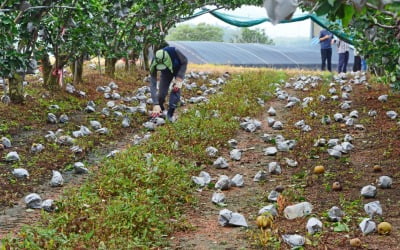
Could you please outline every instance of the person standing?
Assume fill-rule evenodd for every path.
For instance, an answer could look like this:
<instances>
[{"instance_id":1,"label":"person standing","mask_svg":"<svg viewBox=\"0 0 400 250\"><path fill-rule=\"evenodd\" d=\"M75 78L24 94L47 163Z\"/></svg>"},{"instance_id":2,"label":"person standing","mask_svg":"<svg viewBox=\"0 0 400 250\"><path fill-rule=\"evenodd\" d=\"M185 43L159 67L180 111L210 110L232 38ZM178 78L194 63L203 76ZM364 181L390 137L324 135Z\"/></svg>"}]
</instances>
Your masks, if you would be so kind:
<instances>
[{"instance_id":1,"label":"person standing","mask_svg":"<svg viewBox=\"0 0 400 250\"><path fill-rule=\"evenodd\" d=\"M153 118L161 115L165 109L164 104L171 82L173 82L172 90L169 98L169 102L167 114L167 118L169 121L173 121L173 115L180 99L180 90L182 86L188 62L187 57L177 49L173 47L168 46L162 49L157 50L150 66L150 87L153 104L153 109L151 115ZM159 88L157 90L157 71L161 71L160 76Z\"/></svg>"},{"instance_id":2,"label":"person standing","mask_svg":"<svg viewBox=\"0 0 400 250\"><path fill-rule=\"evenodd\" d=\"M368 67L367 66L366 57L362 56L364 57L361 57L361 70L362 72L366 72Z\"/></svg>"},{"instance_id":3,"label":"person standing","mask_svg":"<svg viewBox=\"0 0 400 250\"><path fill-rule=\"evenodd\" d=\"M321 70L325 70L326 65L329 72L330 70L331 72L331 65L332 51L331 42L333 37L332 33L325 29L324 29L320 31L319 39L321 50L321 60L322 58Z\"/></svg>"},{"instance_id":4,"label":"person standing","mask_svg":"<svg viewBox=\"0 0 400 250\"><path fill-rule=\"evenodd\" d=\"M355 47L354 50L354 57L353 72L356 72L361 71L361 56L360 56L358 51Z\"/></svg>"},{"instance_id":5,"label":"person standing","mask_svg":"<svg viewBox=\"0 0 400 250\"><path fill-rule=\"evenodd\" d=\"M349 58L349 44L344 41L338 38L337 43L339 59L338 68L338 73L346 73L347 71L347 66ZM336 42L336 40L333 41Z\"/></svg>"}]
</instances>

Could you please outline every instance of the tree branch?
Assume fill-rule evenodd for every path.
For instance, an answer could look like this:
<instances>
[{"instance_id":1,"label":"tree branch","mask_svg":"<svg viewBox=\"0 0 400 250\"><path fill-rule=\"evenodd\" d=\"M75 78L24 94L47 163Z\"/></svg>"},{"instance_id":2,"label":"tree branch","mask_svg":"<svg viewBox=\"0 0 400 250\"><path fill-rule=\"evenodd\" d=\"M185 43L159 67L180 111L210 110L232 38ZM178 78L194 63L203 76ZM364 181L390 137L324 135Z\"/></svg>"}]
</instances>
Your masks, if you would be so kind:
<instances>
[{"instance_id":1,"label":"tree branch","mask_svg":"<svg viewBox=\"0 0 400 250\"><path fill-rule=\"evenodd\" d=\"M2 9L5 7L8 1L4 1L0 6L0 9ZM1 13L1 10L0 11Z\"/></svg>"},{"instance_id":2,"label":"tree branch","mask_svg":"<svg viewBox=\"0 0 400 250\"><path fill-rule=\"evenodd\" d=\"M33 6L35 7L30 7L25 10L20 12L16 18L14 20L15 23L17 23L24 13L30 10L35 9L47 9L54 8L71 9L79 9L75 7L65 6Z\"/></svg>"},{"instance_id":3,"label":"tree branch","mask_svg":"<svg viewBox=\"0 0 400 250\"><path fill-rule=\"evenodd\" d=\"M367 1L366 6L372 9L379 10L381 13L391 16L396 19L397 18L397 14L392 12L381 9L379 7L372 4L368 2Z\"/></svg>"},{"instance_id":4,"label":"tree branch","mask_svg":"<svg viewBox=\"0 0 400 250\"><path fill-rule=\"evenodd\" d=\"M80 9L76 7L66 6L33 6L35 7L30 7L25 10L26 11L33 9L51 8L56 8L71 9Z\"/></svg>"},{"instance_id":5,"label":"tree branch","mask_svg":"<svg viewBox=\"0 0 400 250\"><path fill-rule=\"evenodd\" d=\"M378 23L379 22L374 22L375 25L382 28L387 29L395 29L398 27L394 26L386 25Z\"/></svg>"}]
</instances>

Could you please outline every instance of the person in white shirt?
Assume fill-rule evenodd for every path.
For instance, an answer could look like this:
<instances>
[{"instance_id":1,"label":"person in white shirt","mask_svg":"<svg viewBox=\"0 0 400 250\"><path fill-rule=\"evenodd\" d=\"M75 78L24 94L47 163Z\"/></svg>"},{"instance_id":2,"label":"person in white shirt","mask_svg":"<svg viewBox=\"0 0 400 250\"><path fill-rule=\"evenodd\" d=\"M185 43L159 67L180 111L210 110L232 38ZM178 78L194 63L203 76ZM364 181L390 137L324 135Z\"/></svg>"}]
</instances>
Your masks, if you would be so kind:
<instances>
[{"instance_id":1,"label":"person in white shirt","mask_svg":"<svg viewBox=\"0 0 400 250\"><path fill-rule=\"evenodd\" d=\"M344 41L340 39L336 40L337 39L333 40L332 39L333 43L336 43L338 48L339 61L338 66L338 73L346 73L347 71L347 66L349 58L349 44Z\"/></svg>"}]
</instances>

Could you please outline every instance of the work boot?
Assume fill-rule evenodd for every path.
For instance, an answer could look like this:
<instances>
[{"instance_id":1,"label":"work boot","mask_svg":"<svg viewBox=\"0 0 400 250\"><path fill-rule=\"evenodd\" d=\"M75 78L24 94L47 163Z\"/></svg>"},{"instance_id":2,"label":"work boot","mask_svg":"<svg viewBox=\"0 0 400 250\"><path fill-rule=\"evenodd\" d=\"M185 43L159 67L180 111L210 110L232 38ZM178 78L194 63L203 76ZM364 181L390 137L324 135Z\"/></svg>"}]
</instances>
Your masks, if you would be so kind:
<instances>
[{"instance_id":1,"label":"work boot","mask_svg":"<svg viewBox=\"0 0 400 250\"><path fill-rule=\"evenodd\" d=\"M162 112L160 116L161 118L166 119L167 117L167 111L165 110L163 111Z\"/></svg>"}]
</instances>

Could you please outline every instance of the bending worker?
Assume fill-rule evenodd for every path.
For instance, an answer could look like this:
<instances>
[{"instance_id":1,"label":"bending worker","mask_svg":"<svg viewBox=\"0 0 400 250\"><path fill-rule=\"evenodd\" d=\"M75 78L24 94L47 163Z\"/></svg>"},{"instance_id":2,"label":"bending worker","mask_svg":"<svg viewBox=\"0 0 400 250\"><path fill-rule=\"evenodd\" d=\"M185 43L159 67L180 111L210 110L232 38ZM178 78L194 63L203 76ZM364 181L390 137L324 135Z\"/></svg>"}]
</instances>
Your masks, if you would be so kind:
<instances>
[{"instance_id":1,"label":"bending worker","mask_svg":"<svg viewBox=\"0 0 400 250\"><path fill-rule=\"evenodd\" d=\"M173 83L172 90L170 94L167 114L167 118L169 121L173 121L173 115L178 103L180 100L180 92L187 67L188 60L184 54L174 47L168 46L157 51L152 61L150 68L150 72L151 76L150 81L151 96L153 101L153 106L152 117L156 117L164 113L165 108L164 106L165 100L172 81ZM157 90L157 71L161 71L160 76L159 87Z\"/></svg>"}]
</instances>

